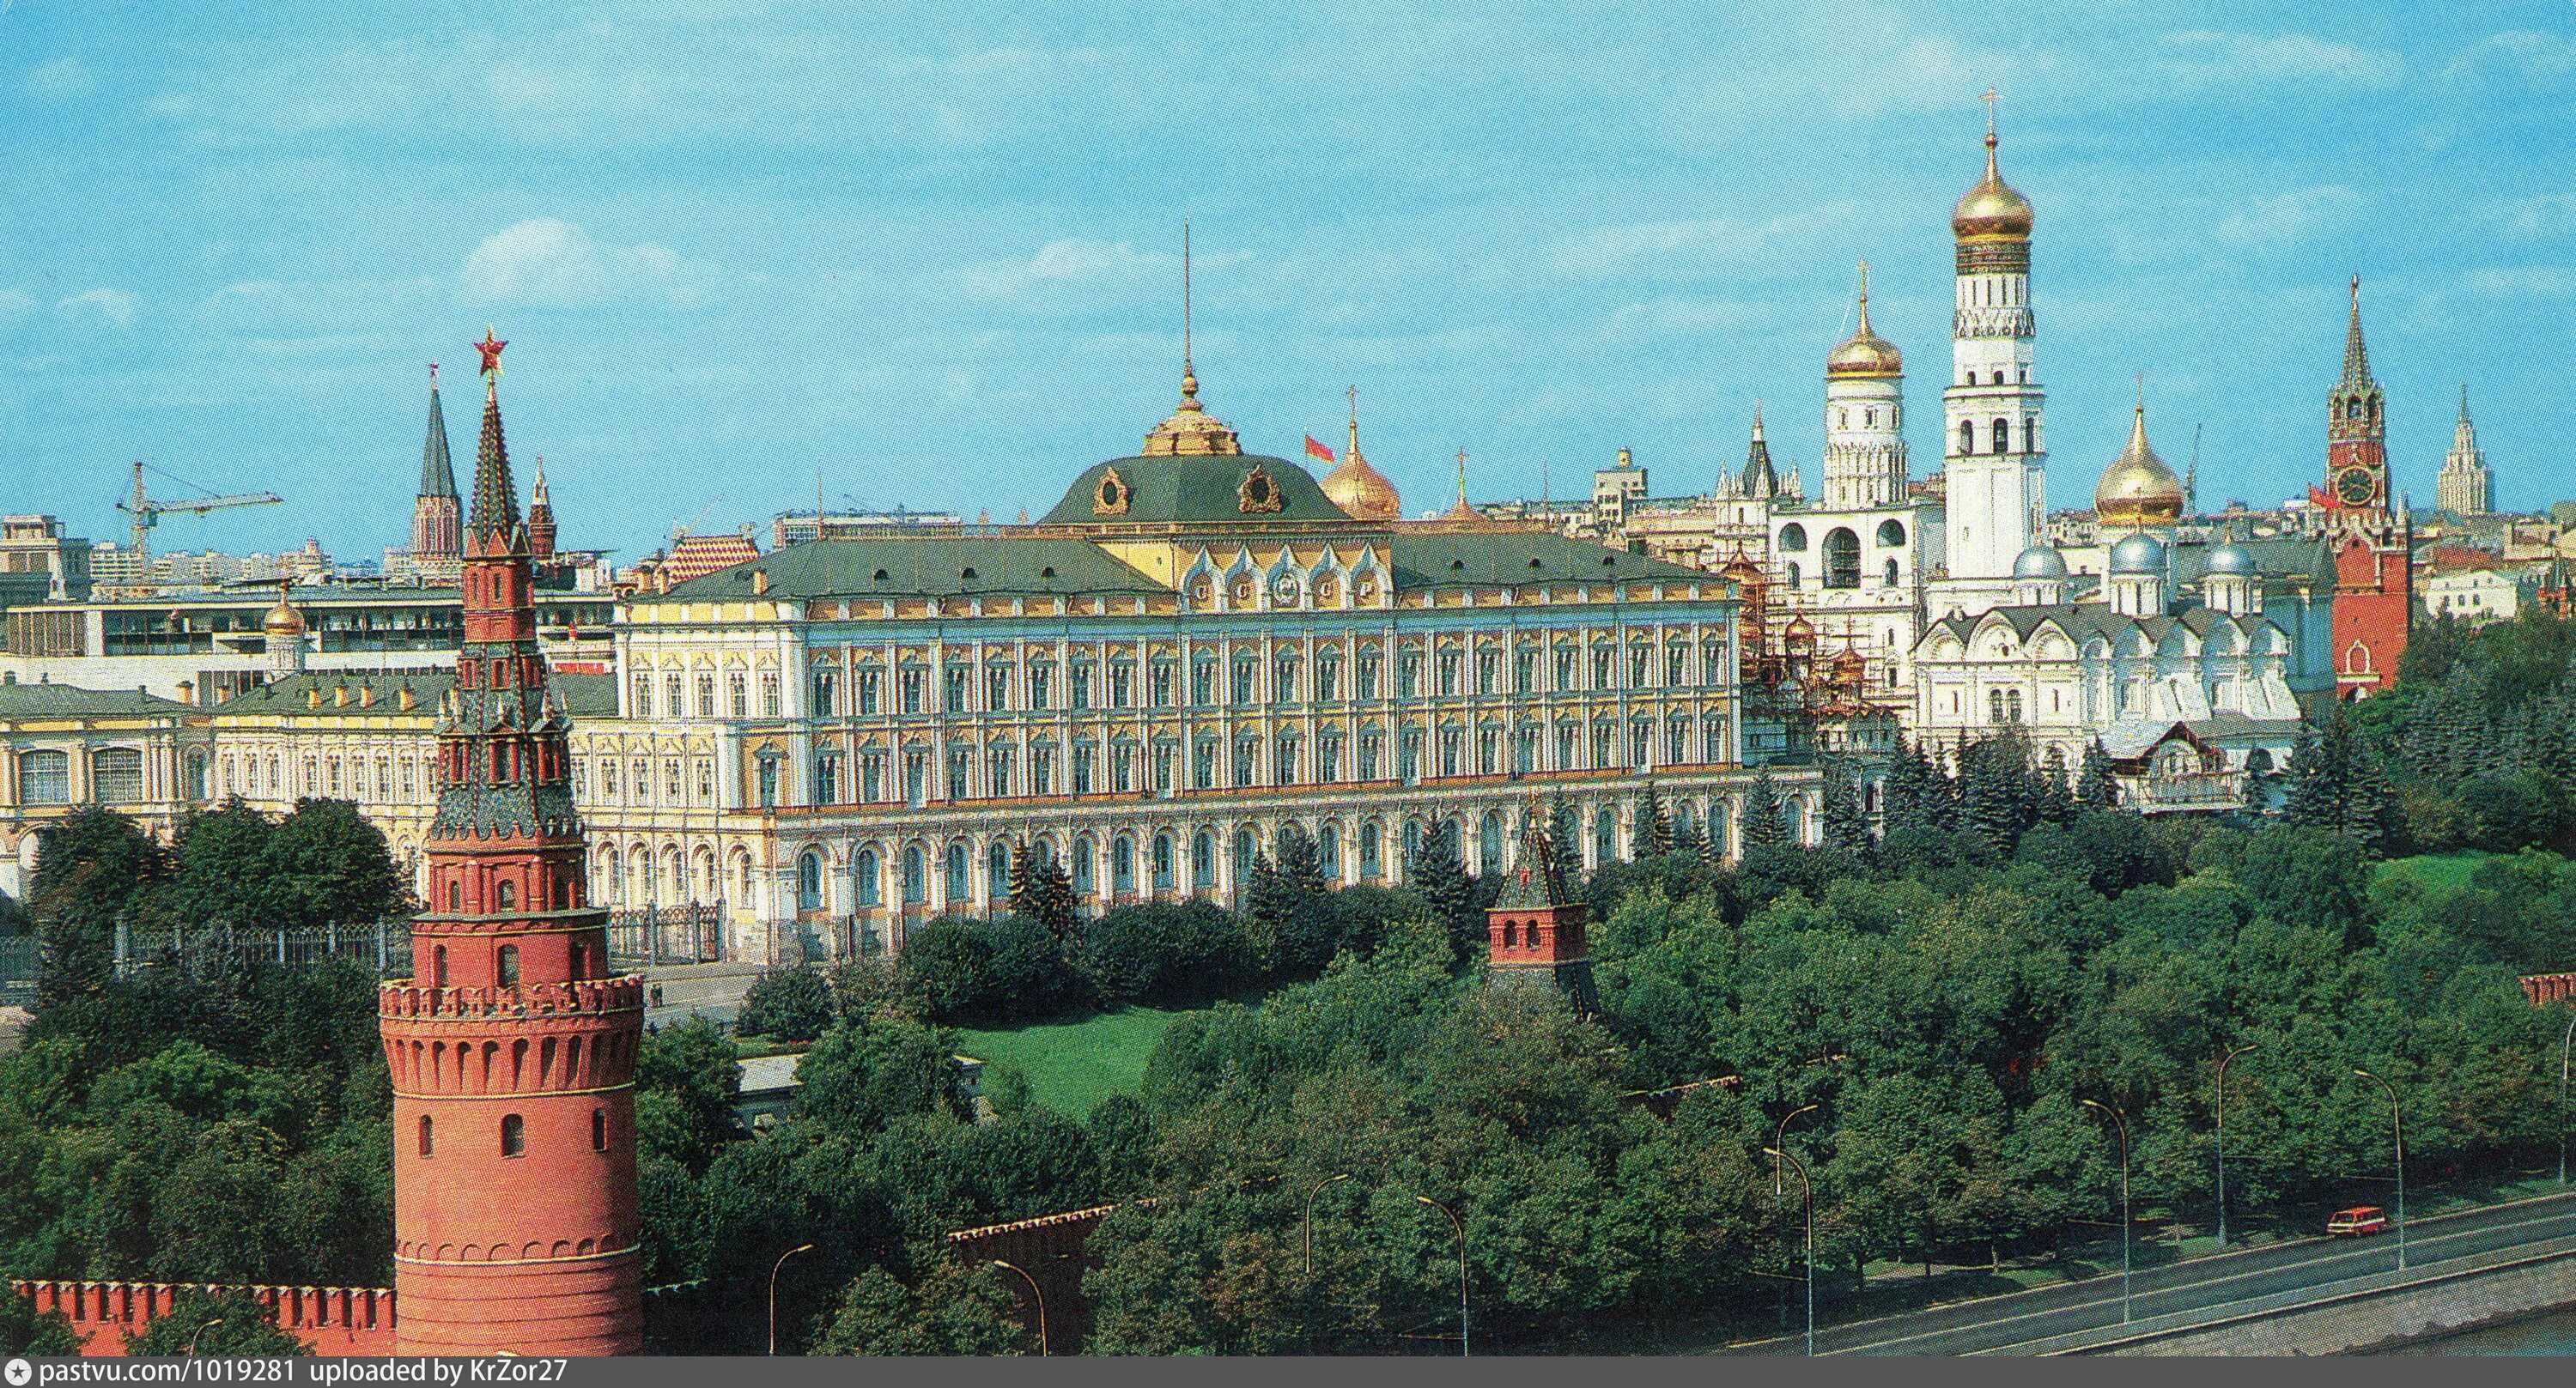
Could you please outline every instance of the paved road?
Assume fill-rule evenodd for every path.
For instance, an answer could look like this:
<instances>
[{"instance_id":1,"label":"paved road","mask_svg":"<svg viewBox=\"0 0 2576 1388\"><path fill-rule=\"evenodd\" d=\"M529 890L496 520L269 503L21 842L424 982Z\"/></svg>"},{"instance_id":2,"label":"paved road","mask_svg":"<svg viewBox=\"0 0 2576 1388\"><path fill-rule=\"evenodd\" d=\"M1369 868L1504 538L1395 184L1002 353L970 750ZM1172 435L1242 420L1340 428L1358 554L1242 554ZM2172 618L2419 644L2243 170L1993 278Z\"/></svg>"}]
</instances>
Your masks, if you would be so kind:
<instances>
[{"instance_id":1,"label":"paved road","mask_svg":"<svg viewBox=\"0 0 2576 1388\"><path fill-rule=\"evenodd\" d=\"M2122 1280L2116 1272L2109 1276L1848 1324L1817 1327L1818 1354L1935 1355L2004 1352L2050 1337L2122 1323ZM2359 1240L2316 1239L2267 1246L2139 1270L2131 1283L2132 1319L2208 1308L2390 1270L2395 1266L2396 1239L2383 1235ZM2576 1193L2416 1220L2406 1232L2409 1270L2428 1269L2445 1261L2576 1234ZM1798 1354L1804 1347L1800 1334L1728 1346L1725 1353Z\"/></svg>"}]
</instances>

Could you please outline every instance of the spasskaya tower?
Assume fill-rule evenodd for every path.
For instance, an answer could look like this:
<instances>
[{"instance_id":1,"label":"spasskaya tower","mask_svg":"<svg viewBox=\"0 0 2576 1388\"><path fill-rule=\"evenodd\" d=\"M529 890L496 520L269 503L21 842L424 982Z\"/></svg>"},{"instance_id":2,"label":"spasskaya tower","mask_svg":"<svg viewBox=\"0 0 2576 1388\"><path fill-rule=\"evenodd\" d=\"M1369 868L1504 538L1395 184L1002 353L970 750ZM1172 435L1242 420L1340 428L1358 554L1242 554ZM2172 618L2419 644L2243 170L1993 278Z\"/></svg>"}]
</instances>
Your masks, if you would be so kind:
<instances>
[{"instance_id":1,"label":"spasskaya tower","mask_svg":"<svg viewBox=\"0 0 2576 1388\"><path fill-rule=\"evenodd\" d=\"M479 349L487 391L461 560L464 642L438 724L437 811L427 842L429 908L413 920L414 977L382 988L379 1020L394 1085L397 1352L408 1355L599 1355L635 1352L641 1341L641 1268L632 1085L643 1015L640 979L609 976L604 914L585 900L584 835L569 792L566 712L549 685L536 634L530 540L511 479L496 392L502 342L488 331Z\"/></svg>"}]
</instances>

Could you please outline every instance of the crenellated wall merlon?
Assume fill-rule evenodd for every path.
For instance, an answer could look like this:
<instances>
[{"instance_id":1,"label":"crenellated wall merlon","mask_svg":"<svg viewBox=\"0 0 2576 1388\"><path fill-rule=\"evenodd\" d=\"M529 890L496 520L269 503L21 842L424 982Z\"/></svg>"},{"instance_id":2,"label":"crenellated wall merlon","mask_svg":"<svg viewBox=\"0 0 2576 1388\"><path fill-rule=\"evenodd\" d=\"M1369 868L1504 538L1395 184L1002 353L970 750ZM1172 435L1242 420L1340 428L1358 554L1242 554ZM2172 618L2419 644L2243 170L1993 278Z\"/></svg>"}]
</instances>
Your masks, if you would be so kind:
<instances>
[{"instance_id":1,"label":"crenellated wall merlon","mask_svg":"<svg viewBox=\"0 0 2576 1388\"><path fill-rule=\"evenodd\" d=\"M245 1293L265 1309L278 1328L323 1355L378 1355L392 1352L394 1339L394 1291L380 1287L268 1286L48 1280L11 1280L10 1287L31 1301L38 1312L63 1314L81 1341L81 1354L88 1357L123 1356L125 1336L137 1334L171 1310L181 1292Z\"/></svg>"},{"instance_id":2,"label":"crenellated wall merlon","mask_svg":"<svg viewBox=\"0 0 2576 1388\"><path fill-rule=\"evenodd\" d=\"M598 1014L641 1011L644 988L640 979L631 976L613 979L529 984L498 987L458 986L440 988L405 982L384 985L380 991L380 1016L429 1019L446 1018L468 1019L555 1014Z\"/></svg>"}]
</instances>

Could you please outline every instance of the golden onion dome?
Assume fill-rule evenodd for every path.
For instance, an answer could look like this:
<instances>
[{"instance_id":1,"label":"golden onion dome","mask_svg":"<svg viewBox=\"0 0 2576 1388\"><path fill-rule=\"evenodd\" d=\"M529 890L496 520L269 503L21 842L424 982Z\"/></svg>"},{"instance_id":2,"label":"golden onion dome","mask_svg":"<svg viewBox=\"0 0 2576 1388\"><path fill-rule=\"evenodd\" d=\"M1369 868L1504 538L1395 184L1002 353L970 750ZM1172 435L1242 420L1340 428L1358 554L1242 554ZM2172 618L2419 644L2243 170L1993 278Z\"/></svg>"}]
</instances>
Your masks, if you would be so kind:
<instances>
[{"instance_id":1,"label":"golden onion dome","mask_svg":"<svg viewBox=\"0 0 2576 1388\"><path fill-rule=\"evenodd\" d=\"M1827 363L1828 377L1901 377L1903 366L1901 354L1895 345L1874 334L1868 314L1867 263L1862 261L1860 269L1857 322L1853 334L1829 353Z\"/></svg>"},{"instance_id":2,"label":"golden onion dome","mask_svg":"<svg viewBox=\"0 0 2576 1388\"><path fill-rule=\"evenodd\" d=\"M2027 240L2031 235L2034 215L2030 202L2000 177L1996 156L1997 140L1990 127L1986 139L1987 159L1983 177L1963 195L1953 209L1953 235L1960 240Z\"/></svg>"},{"instance_id":3,"label":"golden onion dome","mask_svg":"<svg viewBox=\"0 0 2576 1388\"><path fill-rule=\"evenodd\" d=\"M281 636L301 636L307 632L307 623L287 599L287 585L281 584L279 603L268 612L263 622L263 633Z\"/></svg>"},{"instance_id":4,"label":"golden onion dome","mask_svg":"<svg viewBox=\"0 0 2576 1388\"><path fill-rule=\"evenodd\" d=\"M2095 510L2102 525L2129 528L2169 525L2179 521L2184 505L2184 490L2179 476L2156 455L2146 440L2142 405L2137 408L2129 443L2102 473L2095 492Z\"/></svg>"},{"instance_id":5,"label":"golden onion dome","mask_svg":"<svg viewBox=\"0 0 2576 1388\"><path fill-rule=\"evenodd\" d=\"M1337 507L1354 518L1366 520L1393 520L1401 518L1400 496L1396 487L1354 450L1319 481L1325 497Z\"/></svg>"}]
</instances>

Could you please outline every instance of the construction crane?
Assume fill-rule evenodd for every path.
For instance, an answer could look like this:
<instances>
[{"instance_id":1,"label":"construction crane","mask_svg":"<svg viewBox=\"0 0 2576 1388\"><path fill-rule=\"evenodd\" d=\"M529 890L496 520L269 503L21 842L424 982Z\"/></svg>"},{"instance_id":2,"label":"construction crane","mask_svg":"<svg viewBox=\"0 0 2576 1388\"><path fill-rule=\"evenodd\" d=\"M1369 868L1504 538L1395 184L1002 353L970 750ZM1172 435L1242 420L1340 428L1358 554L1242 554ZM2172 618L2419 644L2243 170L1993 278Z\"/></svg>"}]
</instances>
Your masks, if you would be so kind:
<instances>
[{"instance_id":1,"label":"construction crane","mask_svg":"<svg viewBox=\"0 0 2576 1388\"><path fill-rule=\"evenodd\" d=\"M164 512L183 512L198 516L214 510L243 506L281 503L283 498L268 492L220 495L210 494L199 498L175 500L152 500L146 496L144 474L147 469L172 481L204 491L204 487L137 460L132 463L132 499L116 502L116 508L130 515L130 546L138 564L148 559L149 535Z\"/></svg>"}]
</instances>

